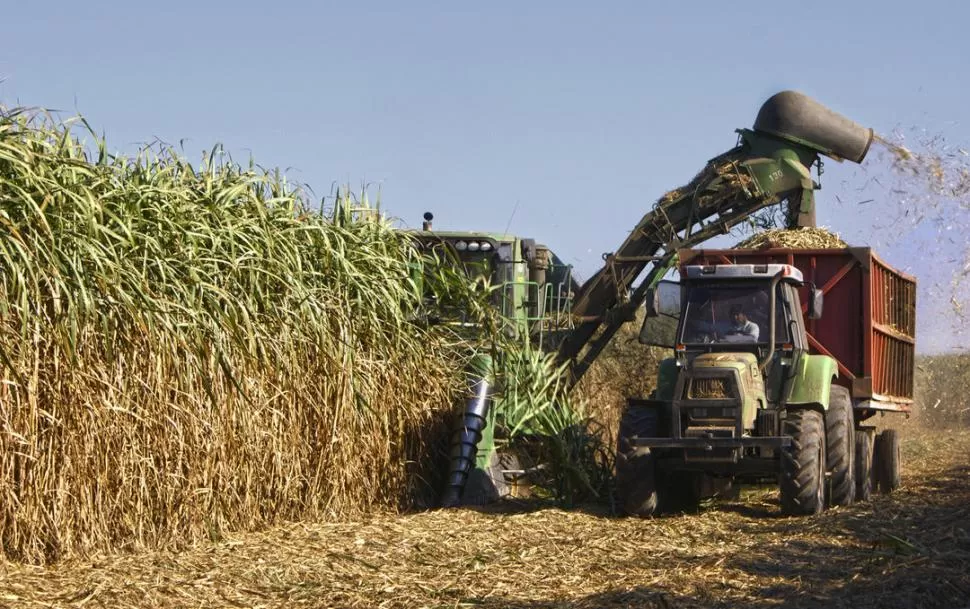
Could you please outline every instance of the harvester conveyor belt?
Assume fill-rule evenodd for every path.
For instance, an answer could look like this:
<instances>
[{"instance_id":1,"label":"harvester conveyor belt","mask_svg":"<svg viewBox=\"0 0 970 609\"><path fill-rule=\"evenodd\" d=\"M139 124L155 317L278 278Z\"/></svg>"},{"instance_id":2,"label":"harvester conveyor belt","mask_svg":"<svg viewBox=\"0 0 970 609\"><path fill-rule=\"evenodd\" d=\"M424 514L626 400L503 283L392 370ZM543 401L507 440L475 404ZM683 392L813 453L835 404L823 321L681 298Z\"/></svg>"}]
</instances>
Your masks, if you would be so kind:
<instances>
[{"instance_id":1,"label":"harvester conveyor belt","mask_svg":"<svg viewBox=\"0 0 970 609\"><path fill-rule=\"evenodd\" d=\"M729 230L758 211L788 199L802 200L803 193L812 194L811 180L806 187L800 179L794 189L788 180L775 180L788 183L784 192L761 188L757 173L750 168L753 162L779 164L769 159L752 159L742 145L708 162L706 168L687 186L671 194L645 215L617 251L605 257L605 266L582 286L573 303L572 312L577 325L559 348L559 361L573 361L572 382L577 383L624 322L632 320L637 308L642 305L648 289L656 284L676 262L677 249L695 246ZM649 266L649 272L635 289L633 283ZM779 170L791 173L794 168L789 165Z\"/></svg>"},{"instance_id":2,"label":"harvester conveyor belt","mask_svg":"<svg viewBox=\"0 0 970 609\"><path fill-rule=\"evenodd\" d=\"M667 194L643 217L618 250L605 256L605 266L581 287L571 306L575 328L560 345L557 355L560 362L572 362L571 384L577 383L623 323L633 320L637 308L642 305L648 290L656 284L676 262L677 249L694 247L730 229L764 208L788 201L787 226L815 226L814 190L820 187L812 178L812 167L816 165L821 174L820 155L861 164L873 139L873 132L836 113L808 97L794 91L784 91L772 97L761 107L753 129L739 129L739 143L735 148L709 161L703 170L688 185ZM634 282L646 270L645 278L634 288Z\"/></svg>"}]
</instances>

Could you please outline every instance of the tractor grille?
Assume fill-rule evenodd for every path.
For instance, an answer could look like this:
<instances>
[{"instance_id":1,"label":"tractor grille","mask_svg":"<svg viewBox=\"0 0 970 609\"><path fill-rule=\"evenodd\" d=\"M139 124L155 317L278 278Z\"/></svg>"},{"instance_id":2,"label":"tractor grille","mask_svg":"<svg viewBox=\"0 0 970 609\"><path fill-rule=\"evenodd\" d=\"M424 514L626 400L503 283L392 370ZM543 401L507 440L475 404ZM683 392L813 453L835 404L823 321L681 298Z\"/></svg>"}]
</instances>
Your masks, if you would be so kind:
<instances>
[{"instance_id":1,"label":"tractor grille","mask_svg":"<svg viewBox=\"0 0 970 609\"><path fill-rule=\"evenodd\" d=\"M756 425L757 436L773 436L778 435L779 431L778 415L778 411L773 409L770 410L762 409L757 412Z\"/></svg>"},{"instance_id":2,"label":"tractor grille","mask_svg":"<svg viewBox=\"0 0 970 609\"><path fill-rule=\"evenodd\" d=\"M731 394L728 379L721 377L712 377L710 378L695 378L691 379L689 395L688 397L692 399L729 399L733 397Z\"/></svg>"}]
</instances>

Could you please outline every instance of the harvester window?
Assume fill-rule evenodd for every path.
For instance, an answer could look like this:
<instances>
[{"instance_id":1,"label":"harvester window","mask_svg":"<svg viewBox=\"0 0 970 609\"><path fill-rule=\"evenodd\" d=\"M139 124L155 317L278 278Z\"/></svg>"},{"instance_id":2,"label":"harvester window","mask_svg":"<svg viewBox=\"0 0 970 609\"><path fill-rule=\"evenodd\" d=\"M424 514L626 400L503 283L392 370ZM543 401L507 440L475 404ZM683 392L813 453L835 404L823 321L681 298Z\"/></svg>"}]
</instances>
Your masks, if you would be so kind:
<instances>
[{"instance_id":1,"label":"harvester window","mask_svg":"<svg viewBox=\"0 0 970 609\"><path fill-rule=\"evenodd\" d=\"M462 271L468 279L482 289L496 285L495 272L498 260L495 250L483 251L469 251L456 249L454 242L436 237L421 239L421 246L424 251L432 254L438 263ZM467 321L467 310L462 303L430 303L431 291L425 283L425 303L436 308L440 319L449 322L457 322L463 324ZM502 295L500 290L493 290L491 298L493 305L498 306L502 305ZM425 273L432 272L431 269L425 269Z\"/></svg>"},{"instance_id":2,"label":"harvester window","mask_svg":"<svg viewBox=\"0 0 970 609\"><path fill-rule=\"evenodd\" d=\"M492 271L491 256L484 254L466 254L461 256L462 265L467 276L473 280L487 280L490 284L492 281Z\"/></svg>"}]
</instances>

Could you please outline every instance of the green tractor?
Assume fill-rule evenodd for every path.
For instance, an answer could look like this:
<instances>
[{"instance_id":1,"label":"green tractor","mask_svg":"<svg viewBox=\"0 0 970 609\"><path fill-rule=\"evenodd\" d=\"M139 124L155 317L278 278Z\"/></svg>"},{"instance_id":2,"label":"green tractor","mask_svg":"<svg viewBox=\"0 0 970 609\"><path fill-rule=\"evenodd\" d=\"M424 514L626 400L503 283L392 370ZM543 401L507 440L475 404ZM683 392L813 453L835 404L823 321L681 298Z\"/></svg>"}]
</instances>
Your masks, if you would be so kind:
<instances>
[{"instance_id":1,"label":"green tractor","mask_svg":"<svg viewBox=\"0 0 970 609\"><path fill-rule=\"evenodd\" d=\"M433 230L433 214L427 212L421 230L411 233L422 249L435 252L438 259L459 266L467 276L491 288L490 304L499 314L502 332L514 342L547 351L554 349L571 327L570 306L578 285L573 278L571 266L566 264L548 248L532 239L498 233ZM480 329L468 321L464 311L446 312L437 323L452 324L475 352L470 359L468 396L452 438L448 479L442 497L442 505L485 504L517 493L516 483L524 472L517 457L504 449L508 439L504 434L515 422L509 421L498 380L504 378L505 358L501 352L494 358L488 344L482 345Z\"/></svg>"},{"instance_id":2,"label":"green tractor","mask_svg":"<svg viewBox=\"0 0 970 609\"><path fill-rule=\"evenodd\" d=\"M912 400L914 327L909 311L915 311L915 280L883 264L867 247L802 250L775 248L760 250L681 250L681 283L662 281L647 294L647 317L641 329L640 342L674 348L674 355L660 363L657 388L648 399L630 399L621 421L616 462L617 494L620 506L628 515L647 516L658 510L689 508L705 497L731 493L738 481L778 481L782 510L789 514L817 514L828 505L845 505L868 498L874 485L887 492L899 485L898 435L889 429L878 436L864 422L879 412L908 412ZM835 305L822 316L823 289Z\"/></svg>"},{"instance_id":3,"label":"green tractor","mask_svg":"<svg viewBox=\"0 0 970 609\"><path fill-rule=\"evenodd\" d=\"M730 493L738 481L763 478L780 479L784 509L790 513L815 513L827 504L846 504L878 487L890 491L899 484L899 440L893 429L877 433L866 421L879 412L908 412L913 397L915 281L886 266L867 248L824 250L691 250L758 215L776 216L776 206L785 206L784 222L791 228L815 226L815 191L821 188L822 158L862 163L875 137L873 132L800 93L785 90L769 98L760 109L752 129L739 129L736 147L710 160L691 182L666 194L647 212L616 251L604 255L605 266L581 287L571 305L576 325L558 348L558 360L570 363L572 382L578 382L617 332L645 302L649 313L640 336L645 343L675 347L675 355L660 366L658 387L649 399L631 399L621 423L616 459L618 504L622 510L642 517L668 505L696 502L700 497ZM742 305L742 316L759 317L754 345L727 339L724 326L734 315L729 304ZM662 292L662 279L679 265L684 286ZM697 338L693 322L710 324L707 338ZM821 295L830 303L828 315L819 320ZM737 296L738 303L719 302ZM671 292L684 298L671 301Z\"/></svg>"},{"instance_id":4,"label":"green tractor","mask_svg":"<svg viewBox=\"0 0 970 609\"><path fill-rule=\"evenodd\" d=\"M826 418L840 418L839 434L829 452L841 453L848 468L854 441L851 406L844 388L833 383L838 371L833 357L809 354L805 318L816 319L821 315L821 292L812 288L805 317L797 289L805 284L801 271L786 264L728 265L684 266L681 287L664 282L650 296L648 316L641 332L641 342L676 348L675 355L660 364L657 388L649 400L631 400L621 420L616 467L618 500L623 511L631 515L650 516L659 508L684 508L704 497L730 492L737 479L771 477L780 471L782 505L790 512L816 513L824 509L826 466ZM851 485L854 471L836 472Z\"/></svg>"}]
</instances>

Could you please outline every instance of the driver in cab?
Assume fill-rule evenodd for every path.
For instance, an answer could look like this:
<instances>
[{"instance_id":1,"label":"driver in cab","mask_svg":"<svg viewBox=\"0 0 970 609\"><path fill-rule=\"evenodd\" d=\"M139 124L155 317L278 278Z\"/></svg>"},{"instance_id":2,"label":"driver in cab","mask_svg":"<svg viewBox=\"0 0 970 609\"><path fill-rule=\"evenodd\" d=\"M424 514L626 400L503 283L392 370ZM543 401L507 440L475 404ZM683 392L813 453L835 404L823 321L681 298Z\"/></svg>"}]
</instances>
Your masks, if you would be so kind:
<instances>
[{"instance_id":1,"label":"driver in cab","mask_svg":"<svg viewBox=\"0 0 970 609\"><path fill-rule=\"evenodd\" d=\"M748 319L741 305L736 304L731 306L730 311L731 324L725 334L725 340L728 342L758 342L760 331L759 326Z\"/></svg>"}]
</instances>

